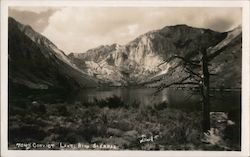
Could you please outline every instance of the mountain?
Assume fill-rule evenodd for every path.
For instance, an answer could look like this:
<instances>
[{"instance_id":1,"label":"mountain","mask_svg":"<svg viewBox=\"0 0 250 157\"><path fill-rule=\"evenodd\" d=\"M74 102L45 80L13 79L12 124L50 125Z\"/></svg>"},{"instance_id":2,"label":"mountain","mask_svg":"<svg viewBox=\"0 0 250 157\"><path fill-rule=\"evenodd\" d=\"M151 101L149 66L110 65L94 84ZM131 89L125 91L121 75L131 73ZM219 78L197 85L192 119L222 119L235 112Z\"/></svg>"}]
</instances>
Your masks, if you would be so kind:
<instances>
[{"instance_id":1,"label":"mountain","mask_svg":"<svg viewBox=\"0 0 250 157\"><path fill-rule=\"evenodd\" d=\"M109 45L103 45L87 51L83 53L72 53L67 56L48 39L35 31L29 26L21 24L12 18L9 18L8 59L9 77L9 87L23 87L33 89L73 89L89 87L97 87L102 85L119 86L126 86L143 85L151 87L158 87L163 84L167 84L186 77L190 74L185 69L185 65L183 61L177 58L172 58L172 56L180 56L187 60L200 60L199 48L201 48L207 51L209 56L210 61L209 69L212 74L210 83L212 87L219 88L241 88L241 80L242 34L240 26L228 32L217 32L212 30L200 28L196 28L184 25L167 26L161 29L148 32L140 36L124 45L115 44ZM201 68L193 68L194 72L201 73Z\"/></svg>"},{"instance_id":2,"label":"mountain","mask_svg":"<svg viewBox=\"0 0 250 157\"><path fill-rule=\"evenodd\" d=\"M241 58L242 54L242 33L241 27L238 27L233 30L228 32L224 32L223 34L226 34L225 38L215 45L210 47L206 48L206 50L210 59L209 65L208 67L211 74L210 79L210 86L213 88L241 88L241 70L242 62ZM168 84L172 83L187 77L191 74L185 70L183 62L177 59L173 59L168 62L170 64L174 64L174 66L170 67L167 73L163 75L158 76L151 78L151 80L145 83L147 85L151 87L161 86L163 84ZM197 67L197 68L192 67L192 71L193 71L201 76L201 68ZM195 55L192 59L199 59L199 55ZM186 80L186 82L192 82L193 80L191 78ZM187 84L183 86L188 86Z\"/></svg>"},{"instance_id":3,"label":"mountain","mask_svg":"<svg viewBox=\"0 0 250 157\"><path fill-rule=\"evenodd\" d=\"M18 22L14 18L9 17L8 22L8 61L9 75L8 73L9 88L22 87L33 89L75 89L81 87L94 87L98 86L97 80L89 76L73 64L67 55L53 44L52 42L42 35L33 30L30 26L24 25Z\"/></svg>"},{"instance_id":4,"label":"mountain","mask_svg":"<svg viewBox=\"0 0 250 157\"><path fill-rule=\"evenodd\" d=\"M241 88L242 66L242 30L241 25L233 30L228 32L228 33L227 37L214 47L208 50L211 51L209 52L215 53L212 60L211 61L211 65L210 69L211 73L215 73L217 75L212 75L211 78L212 86L216 87L225 88Z\"/></svg>"},{"instance_id":5,"label":"mountain","mask_svg":"<svg viewBox=\"0 0 250 157\"><path fill-rule=\"evenodd\" d=\"M68 55L72 62L78 67L82 70L89 74L89 75L94 77L100 80L100 82L104 84L108 84L116 86L118 86L126 84L124 76L121 74L120 70L115 67L113 61L112 54L120 48L121 46L117 44L114 44L110 45L102 45L96 48L88 50L87 52L83 53L71 53Z\"/></svg>"},{"instance_id":6,"label":"mountain","mask_svg":"<svg viewBox=\"0 0 250 157\"><path fill-rule=\"evenodd\" d=\"M199 55L198 49L201 47L212 53L213 55L210 68L212 72L217 72L217 74L211 77L212 85L216 86L224 84L227 87L239 87L241 78L241 27L228 32L218 32L207 29L195 28L185 25L177 25L175 26L168 26L159 30L151 31L140 36L125 45L121 45L115 44L102 46L89 50L85 53L77 54L72 53L69 55L72 61L80 68L91 76L95 77L105 83L112 85L119 85L123 86L143 84L149 86L159 86L162 84L172 82L180 78L186 77L188 73L184 71L183 62L177 59L168 60L175 55L181 56L186 59L197 59ZM223 59L227 60L229 62L222 62ZM217 67L222 67L219 69L215 70ZM235 81L231 80L232 76ZM237 59L233 57L237 55ZM236 66L231 66L232 63ZM213 54L212 51L216 52Z\"/></svg>"},{"instance_id":7,"label":"mountain","mask_svg":"<svg viewBox=\"0 0 250 157\"><path fill-rule=\"evenodd\" d=\"M83 53L77 53L79 54L74 53L70 53L69 56L69 57L76 58L86 61L90 61L99 62L104 59L110 54L114 51L118 49L122 45L115 44L111 44L113 45L102 45L96 48L88 50L87 52Z\"/></svg>"}]
</instances>

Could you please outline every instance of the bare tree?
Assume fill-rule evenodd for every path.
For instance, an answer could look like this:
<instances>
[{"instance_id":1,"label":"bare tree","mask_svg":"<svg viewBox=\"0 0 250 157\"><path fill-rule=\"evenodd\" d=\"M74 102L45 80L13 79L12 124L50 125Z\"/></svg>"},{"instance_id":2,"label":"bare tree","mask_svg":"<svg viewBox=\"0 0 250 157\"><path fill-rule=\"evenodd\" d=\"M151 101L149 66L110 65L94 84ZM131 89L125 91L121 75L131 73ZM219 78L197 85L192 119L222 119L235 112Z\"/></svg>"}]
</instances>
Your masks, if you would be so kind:
<instances>
[{"instance_id":1,"label":"bare tree","mask_svg":"<svg viewBox=\"0 0 250 157\"><path fill-rule=\"evenodd\" d=\"M175 55L171 57L163 63L170 62L171 60L178 59L183 63L184 69L184 70L188 75L184 77L167 84L163 83L158 89L158 92L166 88L168 88L172 86L181 85L190 85L198 87L202 100L202 109L203 115L202 124L203 132L208 132L209 129L210 131L210 102L209 97L210 97L209 93L210 89L209 82L210 75L209 70L209 57L205 48L200 48L197 50L199 53L199 55L196 60L192 59L188 59L188 58L177 55Z\"/></svg>"},{"instance_id":2,"label":"bare tree","mask_svg":"<svg viewBox=\"0 0 250 157\"><path fill-rule=\"evenodd\" d=\"M202 49L200 52L200 53L202 57L201 61L202 67L202 85L199 87L201 87L202 101L203 119L202 125L203 129L204 132L208 132L206 131L210 130L210 109L209 92L210 91L209 80L210 76L208 68L208 58L206 49Z\"/></svg>"}]
</instances>

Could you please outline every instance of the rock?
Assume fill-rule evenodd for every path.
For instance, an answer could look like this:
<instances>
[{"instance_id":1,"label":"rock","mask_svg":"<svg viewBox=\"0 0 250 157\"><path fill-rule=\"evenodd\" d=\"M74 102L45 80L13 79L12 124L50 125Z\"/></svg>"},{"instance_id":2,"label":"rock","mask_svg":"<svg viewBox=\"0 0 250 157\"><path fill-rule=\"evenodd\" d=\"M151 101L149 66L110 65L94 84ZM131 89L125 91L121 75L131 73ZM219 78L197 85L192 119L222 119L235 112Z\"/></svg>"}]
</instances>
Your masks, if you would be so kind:
<instances>
[{"instance_id":1,"label":"rock","mask_svg":"<svg viewBox=\"0 0 250 157\"><path fill-rule=\"evenodd\" d=\"M108 128L107 130L107 134L110 135L114 136L121 137L123 133L121 130L113 128Z\"/></svg>"},{"instance_id":2,"label":"rock","mask_svg":"<svg viewBox=\"0 0 250 157\"><path fill-rule=\"evenodd\" d=\"M228 119L228 115L224 112L210 112L210 117L212 122L213 121L216 123L223 123L227 121Z\"/></svg>"},{"instance_id":3,"label":"rock","mask_svg":"<svg viewBox=\"0 0 250 157\"><path fill-rule=\"evenodd\" d=\"M131 130L126 132L122 135L125 137L125 138L131 140L132 139L133 140L138 138L139 137L139 133L135 130Z\"/></svg>"},{"instance_id":4,"label":"rock","mask_svg":"<svg viewBox=\"0 0 250 157\"><path fill-rule=\"evenodd\" d=\"M131 122L127 120L123 120L119 121L116 125L116 127L124 131L128 131L133 129L133 126Z\"/></svg>"},{"instance_id":5,"label":"rock","mask_svg":"<svg viewBox=\"0 0 250 157\"><path fill-rule=\"evenodd\" d=\"M227 123L227 125L235 125L235 122L234 122L230 120L228 120Z\"/></svg>"},{"instance_id":6,"label":"rock","mask_svg":"<svg viewBox=\"0 0 250 157\"><path fill-rule=\"evenodd\" d=\"M33 100L32 105L38 105L40 104L36 101L34 101Z\"/></svg>"}]
</instances>

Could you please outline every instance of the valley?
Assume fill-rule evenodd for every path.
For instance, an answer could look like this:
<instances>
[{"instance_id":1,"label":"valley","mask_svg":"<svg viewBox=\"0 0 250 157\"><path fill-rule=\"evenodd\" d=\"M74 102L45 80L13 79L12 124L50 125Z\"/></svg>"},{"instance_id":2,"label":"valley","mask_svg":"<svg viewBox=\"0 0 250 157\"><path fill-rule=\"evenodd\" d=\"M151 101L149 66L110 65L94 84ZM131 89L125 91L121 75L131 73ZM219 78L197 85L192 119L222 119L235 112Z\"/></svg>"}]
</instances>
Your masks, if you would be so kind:
<instances>
[{"instance_id":1,"label":"valley","mask_svg":"<svg viewBox=\"0 0 250 157\"><path fill-rule=\"evenodd\" d=\"M16 143L30 143L34 142L43 145L51 144L58 145L62 144L67 145L103 145L108 144L116 146L116 149L123 150L227 150L241 151L241 101L242 59L242 30L241 26L226 32L219 32L209 29L192 27L184 24L169 26L150 31L137 37L129 42L122 45L115 43L108 45L101 45L81 53L74 53L64 52L47 38L34 30L31 26L22 24L10 16L8 22L8 135L9 149L28 149L17 147ZM201 48L208 54L208 69L211 75L209 92L211 112L208 112L211 119L211 129L209 134L204 134L202 127L202 95L199 88L204 78L202 71L202 61ZM187 64L184 60L196 60L198 65L191 67L192 74L187 69ZM173 84L178 80L183 80L182 84L177 84L172 88L164 88L169 84ZM198 84L189 85L188 82L198 81L190 75L199 77ZM57 150L68 148L52 147Z\"/></svg>"},{"instance_id":2,"label":"valley","mask_svg":"<svg viewBox=\"0 0 250 157\"><path fill-rule=\"evenodd\" d=\"M9 32L9 61L10 73L9 77L11 85L21 85L33 89L61 88L65 87L74 89L79 88L105 86L135 86L137 85L151 87L157 87L164 83L170 83L178 78L183 78L189 74L185 71L183 61L176 59L168 60L174 55L178 55L188 59L195 59L199 58L198 47L206 48L208 53L212 55L210 70L215 75L211 76L211 86L214 88L241 88L241 26L231 31L221 33L206 29L190 27L186 25L167 26L161 29L149 32L138 37L125 45L114 44L110 45L103 45L79 54L73 53L67 55L45 37L36 32L29 26L25 26L10 18L9 23L10 27ZM32 70L31 67L39 68L39 70ZM193 69L199 73L199 69ZM20 37L14 39L14 36Z\"/></svg>"}]
</instances>

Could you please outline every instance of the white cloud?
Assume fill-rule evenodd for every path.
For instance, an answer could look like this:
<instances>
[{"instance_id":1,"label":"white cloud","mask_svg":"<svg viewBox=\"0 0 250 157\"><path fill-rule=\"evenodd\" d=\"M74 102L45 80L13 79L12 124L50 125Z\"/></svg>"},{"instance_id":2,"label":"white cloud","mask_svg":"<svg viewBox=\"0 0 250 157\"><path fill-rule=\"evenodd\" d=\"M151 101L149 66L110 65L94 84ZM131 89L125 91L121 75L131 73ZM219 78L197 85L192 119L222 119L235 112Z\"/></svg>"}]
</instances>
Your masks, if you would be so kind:
<instances>
[{"instance_id":1,"label":"white cloud","mask_svg":"<svg viewBox=\"0 0 250 157\"><path fill-rule=\"evenodd\" d=\"M132 40L143 33L152 30L159 29L168 25L185 24L196 27L208 28L219 31L227 31L240 24L241 24L241 10L237 8L166 8L162 7L158 8L146 8L142 7L138 8L133 7L129 8L122 7L124 8L111 7L107 8L103 7L65 7L58 10L49 18L49 24L42 33L55 43L56 45L67 53L74 52L83 52L89 49L102 45L115 43L124 44Z\"/></svg>"},{"instance_id":2,"label":"white cloud","mask_svg":"<svg viewBox=\"0 0 250 157\"><path fill-rule=\"evenodd\" d=\"M37 13L45 12L49 10L49 7L36 7L32 6L28 7L20 6L19 7L15 7L15 10L22 11L27 11Z\"/></svg>"},{"instance_id":3,"label":"white cloud","mask_svg":"<svg viewBox=\"0 0 250 157\"><path fill-rule=\"evenodd\" d=\"M128 25L128 30L130 35L132 35L136 33L137 31L139 26L136 24L131 24L133 25Z\"/></svg>"}]
</instances>

